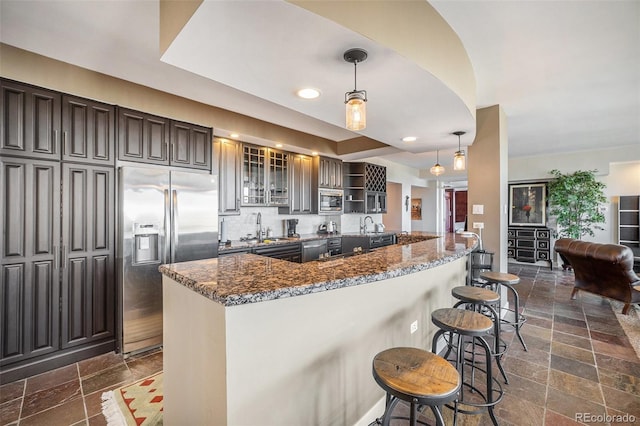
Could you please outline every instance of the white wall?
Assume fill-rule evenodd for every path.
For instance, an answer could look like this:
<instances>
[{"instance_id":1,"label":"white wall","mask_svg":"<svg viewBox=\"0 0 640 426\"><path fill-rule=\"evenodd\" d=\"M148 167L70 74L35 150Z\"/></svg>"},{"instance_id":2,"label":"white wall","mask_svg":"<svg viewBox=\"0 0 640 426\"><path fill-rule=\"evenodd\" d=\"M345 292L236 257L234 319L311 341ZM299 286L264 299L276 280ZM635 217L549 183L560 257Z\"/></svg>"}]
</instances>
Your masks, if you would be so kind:
<instances>
[{"instance_id":1,"label":"white wall","mask_svg":"<svg viewBox=\"0 0 640 426\"><path fill-rule=\"evenodd\" d=\"M630 148L618 148L593 151L586 151L552 155L516 158L509 161L509 182L515 182L551 179L548 170L557 169L564 174L580 170L597 170L597 178L606 185L605 194L608 200L605 209L606 222L602 224L603 230L596 230L594 237L586 236L584 240L605 243L617 243L618 239L617 226L617 215L618 195L640 195L640 149L634 147ZM549 225L553 226L555 221L551 220Z\"/></svg>"},{"instance_id":2,"label":"white wall","mask_svg":"<svg viewBox=\"0 0 640 426\"><path fill-rule=\"evenodd\" d=\"M393 182L387 182L386 186L387 194L387 213L382 215L382 220L387 231L402 231L402 215L405 210L405 201L402 196L402 184Z\"/></svg>"}]
</instances>

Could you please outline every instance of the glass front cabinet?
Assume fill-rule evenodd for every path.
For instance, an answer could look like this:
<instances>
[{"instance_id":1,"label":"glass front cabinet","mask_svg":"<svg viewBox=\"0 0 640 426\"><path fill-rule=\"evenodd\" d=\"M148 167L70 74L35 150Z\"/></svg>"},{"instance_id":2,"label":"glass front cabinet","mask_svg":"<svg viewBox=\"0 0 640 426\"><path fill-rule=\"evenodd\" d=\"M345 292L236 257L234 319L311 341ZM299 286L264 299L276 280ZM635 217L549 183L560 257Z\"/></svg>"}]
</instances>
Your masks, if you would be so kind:
<instances>
[{"instance_id":1,"label":"glass front cabinet","mask_svg":"<svg viewBox=\"0 0 640 426\"><path fill-rule=\"evenodd\" d=\"M242 178L242 206L287 206L289 202L288 185L289 153L284 152L270 148L244 144L243 149Z\"/></svg>"}]
</instances>

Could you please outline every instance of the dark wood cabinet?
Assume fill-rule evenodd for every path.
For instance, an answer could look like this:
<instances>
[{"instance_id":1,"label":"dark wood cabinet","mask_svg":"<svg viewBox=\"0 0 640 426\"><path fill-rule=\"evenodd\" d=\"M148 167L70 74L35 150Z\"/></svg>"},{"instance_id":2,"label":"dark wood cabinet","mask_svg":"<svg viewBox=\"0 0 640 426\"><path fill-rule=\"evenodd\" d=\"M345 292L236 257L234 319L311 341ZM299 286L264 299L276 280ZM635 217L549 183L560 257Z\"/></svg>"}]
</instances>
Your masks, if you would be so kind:
<instances>
[{"instance_id":1,"label":"dark wood cabinet","mask_svg":"<svg viewBox=\"0 0 640 426\"><path fill-rule=\"evenodd\" d=\"M108 165L114 166L115 162L115 106L73 96L62 96L62 160Z\"/></svg>"},{"instance_id":2,"label":"dark wood cabinet","mask_svg":"<svg viewBox=\"0 0 640 426\"><path fill-rule=\"evenodd\" d=\"M312 178L313 168L312 157L307 156L300 154L291 154L289 162L289 184L290 188L289 193L289 201L287 206L281 207L278 210L280 214L308 214L312 213L313 204L312 193Z\"/></svg>"},{"instance_id":3,"label":"dark wood cabinet","mask_svg":"<svg viewBox=\"0 0 640 426\"><path fill-rule=\"evenodd\" d=\"M62 348L67 348L114 336L115 328L115 264L114 254L115 222L115 172L113 168L67 164L63 164L62 177L62 287L61 309L62 315Z\"/></svg>"},{"instance_id":4,"label":"dark wood cabinet","mask_svg":"<svg viewBox=\"0 0 640 426\"><path fill-rule=\"evenodd\" d=\"M219 215L240 215L240 184L242 152L242 146L238 141L218 139L214 141L213 147L214 151L213 156L213 174L218 175L219 187Z\"/></svg>"},{"instance_id":5,"label":"dark wood cabinet","mask_svg":"<svg viewBox=\"0 0 640 426\"><path fill-rule=\"evenodd\" d=\"M344 164L344 193L345 197L344 206L344 213L386 213L387 209L386 204L387 199L386 188L386 167L368 163L363 163L349 162Z\"/></svg>"},{"instance_id":6,"label":"dark wood cabinet","mask_svg":"<svg viewBox=\"0 0 640 426\"><path fill-rule=\"evenodd\" d=\"M2 379L10 380L38 373L74 361L115 349L115 171L113 167L107 167L1 156L0 223L7 232L2 244L0 281L2 290L0 308L2 320L1 353Z\"/></svg>"},{"instance_id":7,"label":"dark wood cabinet","mask_svg":"<svg viewBox=\"0 0 640 426\"><path fill-rule=\"evenodd\" d=\"M53 353L59 349L59 333L60 323L59 306L60 200L60 166L58 162L6 157L0 157L0 224L3 230L3 237L0 249L0 263L2 270L0 274L0 310L1 314L0 345L1 367Z\"/></svg>"},{"instance_id":8,"label":"dark wood cabinet","mask_svg":"<svg viewBox=\"0 0 640 426\"><path fill-rule=\"evenodd\" d=\"M534 263L538 261L544 261L549 263L550 268L552 268L551 243L551 231L547 228L517 227L508 227L507 254L508 258L513 258L518 261Z\"/></svg>"},{"instance_id":9,"label":"dark wood cabinet","mask_svg":"<svg viewBox=\"0 0 640 426\"><path fill-rule=\"evenodd\" d=\"M212 130L205 127L173 120L125 108L118 108L118 158L122 161L132 161L160 165L167 165L207 170L211 170Z\"/></svg>"},{"instance_id":10,"label":"dark wood cabinet","mask_svg":"<svg viewBox=\"0 0 640 426\"><path fill-rule=\"evenodd\" d=\"M211 164L212 134L211 129L196 125L171 120L171 153L169 162L171 165L208 170L211 170Z\"/></svg>"},{"instance_id":11,"label":"dark wood cabinet","mask_svg":"<svg viewBox=\"0 0 640 426\"><path fill-rule=\"evenodd\" d=\"M0 84L0 154L45 159L60 159L61 111L61 95L56 92L29 85L1 79Z\"/></svg>"},{"instance_id":12,"label":"dark wood cabinet","mask_svg":"<svg viewBox=\"0 0 640 426\"><path fill-rule=\"evenodd\" d=\"M170 120L141 112L118 107L118 159L124 161L131 161L148 163L160 165L169 165L169 158L168 154L170 133Z\"/></svg>"},{"instance_id":13,"label":"dark wood cabinet","mask_svg":"<svg viewBox=\"0 0 640 426\"><path fill-rule=\"evenodd\" d=\"M289 200L289 169L290 153L265 147L261 147L243 143L242 168L242 193L241 206L288 206Z\"/></svg>"},{"instance_id":14,"label":"dark wood cabinet","mask_svg":"<svg viewBox=\"0 0 640 426\"><path fill-rule=\"evenodd\" d=\"M318 156L314 158L314 170L317 180L317 188L339 189L343 189L343 169L341 160L325 157Z\"/></svg>"}]
</instances>

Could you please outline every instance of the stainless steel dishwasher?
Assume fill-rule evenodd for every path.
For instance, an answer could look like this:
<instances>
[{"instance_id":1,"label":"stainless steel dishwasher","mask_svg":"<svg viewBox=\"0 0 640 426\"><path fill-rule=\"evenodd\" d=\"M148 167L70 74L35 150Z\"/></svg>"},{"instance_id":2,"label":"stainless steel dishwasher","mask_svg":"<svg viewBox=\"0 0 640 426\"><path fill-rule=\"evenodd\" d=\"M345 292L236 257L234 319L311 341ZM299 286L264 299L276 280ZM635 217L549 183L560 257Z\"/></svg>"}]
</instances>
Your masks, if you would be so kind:
<instances>
[{"instance_id":1,"label":"stainless steel dishwasher","mask_svg":"<svg viewBox=\"0 0 640 426\"><path fill-rule=\"evenodd\" d=\"M323 240L314 240L310 241L302 242L302 263L315 260L318 260L322 254L323 256L327 251L327 242L324 238Z\"/></svg>"}]
</instances>

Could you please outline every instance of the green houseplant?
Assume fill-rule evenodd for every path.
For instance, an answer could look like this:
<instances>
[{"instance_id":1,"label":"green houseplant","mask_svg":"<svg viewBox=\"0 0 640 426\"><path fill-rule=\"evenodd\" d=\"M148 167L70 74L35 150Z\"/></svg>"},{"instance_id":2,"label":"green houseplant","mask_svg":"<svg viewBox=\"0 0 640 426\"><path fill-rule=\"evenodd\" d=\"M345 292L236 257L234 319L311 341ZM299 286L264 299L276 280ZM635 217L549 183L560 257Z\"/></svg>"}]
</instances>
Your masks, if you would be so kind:
<instances>
[{"instance_id":1,"label":"green houseplant","mask_svg":"<svg viewBox=\"0 0 640 426\"><path fill-rule=\"evenodd\" d=\"M564 174L555 169L548 172L555 178L548 183L549 205L549 215L556 217L559 230L553 233L557 236L579 239L586 235L594 236L594 229L604 229L596 224L605 223L605 217L600 206L607 201L603 191L606 185L596 180L595 175L596 170L588 171L579 170L573 173Z\"/></svg>"}]
</instances>

